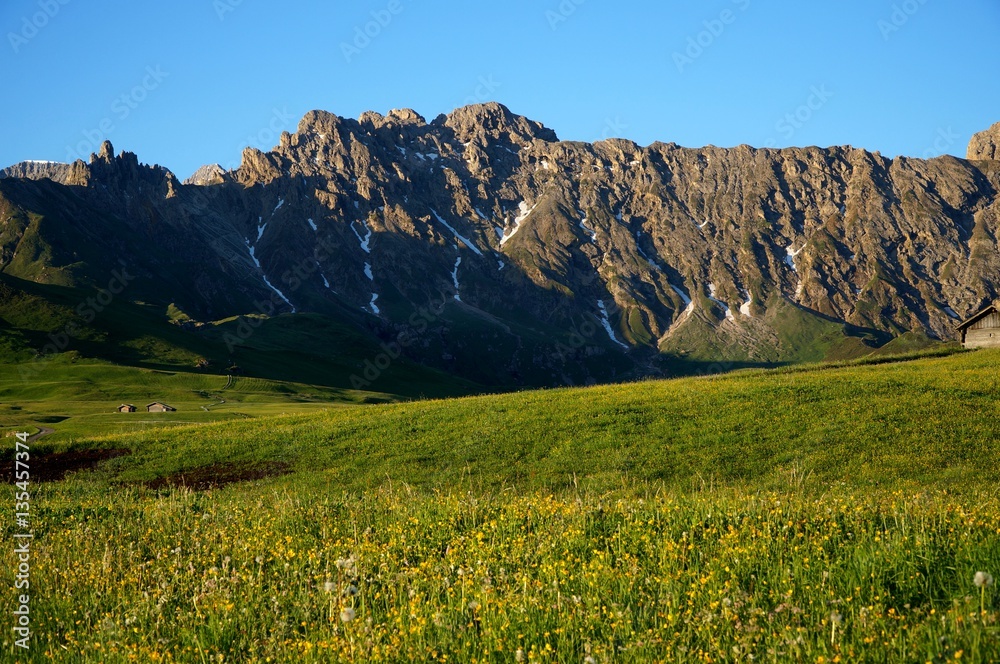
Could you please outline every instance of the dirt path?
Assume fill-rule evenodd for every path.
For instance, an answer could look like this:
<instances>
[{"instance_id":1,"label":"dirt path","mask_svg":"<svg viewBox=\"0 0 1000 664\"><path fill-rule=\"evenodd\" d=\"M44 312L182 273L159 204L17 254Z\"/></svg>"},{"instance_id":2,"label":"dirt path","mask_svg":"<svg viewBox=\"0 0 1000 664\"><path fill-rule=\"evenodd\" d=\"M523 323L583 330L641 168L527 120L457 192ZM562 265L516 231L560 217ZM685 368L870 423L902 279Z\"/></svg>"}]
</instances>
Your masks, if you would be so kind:
<instances>
[{"instance_id":1,"label":"dirt path","mask_svg":"<svg viewBox=\"0 0 1000 664\"><path fill-rule=\"evenodd\" d=\"M54 429L49 427L39 426L39 432L32 435L28 437L27 442L34 442L43 437L51 434L56 432Z\"/></svg>"}]
</instances>

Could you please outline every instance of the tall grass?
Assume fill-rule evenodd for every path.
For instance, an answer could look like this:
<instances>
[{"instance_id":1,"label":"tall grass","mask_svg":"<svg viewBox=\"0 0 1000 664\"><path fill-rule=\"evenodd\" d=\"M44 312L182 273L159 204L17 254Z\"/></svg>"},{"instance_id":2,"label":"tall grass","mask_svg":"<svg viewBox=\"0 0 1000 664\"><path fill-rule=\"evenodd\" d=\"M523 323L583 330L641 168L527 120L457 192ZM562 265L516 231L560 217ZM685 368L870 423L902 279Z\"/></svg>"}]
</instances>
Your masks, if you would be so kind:
<instances>
[{"instance_id":1,"label":"tall grass","mask_svg":"<svg viewBox=\"0 0 1000 664\"><path fill-rule=\"evenodd\" d=\"M636 488L628 494L417 493L401 488L334 497L266 486L201 494L179 490L160 495L128 489L105 496L91 486L70 484L47 490L39 497L41 533L35 550L36 644L27 659L4 636L4 651L18 661L250 661L669 662L794 661L824 662L999 661L998 601L991 588L981 613L975 572L997 568L1000 552L997 496L985 495L959 501L941 493L857 495L845 491L812 498L795 492L747 494L725 490L680 494Z\"/></svg>"}]
</instances>

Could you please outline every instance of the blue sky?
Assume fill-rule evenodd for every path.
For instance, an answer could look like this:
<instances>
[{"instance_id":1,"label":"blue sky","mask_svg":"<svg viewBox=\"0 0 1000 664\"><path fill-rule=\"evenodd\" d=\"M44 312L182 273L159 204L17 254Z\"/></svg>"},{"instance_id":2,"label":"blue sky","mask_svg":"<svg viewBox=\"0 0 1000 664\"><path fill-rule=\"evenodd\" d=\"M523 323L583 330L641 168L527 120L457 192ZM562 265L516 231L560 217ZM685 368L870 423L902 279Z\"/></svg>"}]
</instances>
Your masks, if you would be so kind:
<instances>
[{"instance_id":1,"label":"blue sky","mask_svg":"<svg viewBox=\"0 0 1000 664\"><path fill-rule=\"evenodd\" d=\"M65 160L90 154L104 137L146 162L166 165L183 178L204 162L235 166L245 144L267 149L308 110L319 108L354 118L367 109L413 108L429 119L469 102L495 100L552 128L562 139L591 141L618 135L645 145L657 140L685 145L855 145L891 155L925 156L947 153L963 156L970 135L1000 120L1000 4L994 0L814 0L796 3L760 0L651 1L569 0L501 1L357 0L348 3L312 0L174 0L167 2L56 0L5 0L0 7L0 77L5 83L0 165L27 159Z\"/></svg>"}]
</instances>

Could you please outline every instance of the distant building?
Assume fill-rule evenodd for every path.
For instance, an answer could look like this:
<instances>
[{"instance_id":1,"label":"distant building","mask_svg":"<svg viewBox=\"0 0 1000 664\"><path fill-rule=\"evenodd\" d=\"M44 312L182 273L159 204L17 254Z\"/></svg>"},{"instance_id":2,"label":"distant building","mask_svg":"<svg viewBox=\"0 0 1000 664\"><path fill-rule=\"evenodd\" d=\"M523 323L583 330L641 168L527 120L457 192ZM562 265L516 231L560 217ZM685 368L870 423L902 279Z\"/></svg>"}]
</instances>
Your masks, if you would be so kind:
<instances>
[{"instance_id":1,"label":"distant building","mask_svg":"<svg viewBox=\"0 0 1000 664\"><path fill-rule=\"evenodd\" d=\"M122 413L132 413L137 411L137 407L131 404L122 404L117 408L117 412Z\"/></svg>"},{"instance_id":2,"label":"distant building","mask_svg":"<svg viewBox=\"0 0 1000 664\"><path fill-rule=\"evenodd\" d=\"M963 346L970 349L977 348L989 348L1000 347L1000 306L996 303L987 306L964 321L957 328L960 333Z\"/></svg>"},{"instance_id":3,"label":"distant building","mask_svg":"<svg viewBox=\"0 0 1000 664\"><path fill-rule=\"evenodd\" d=\"M154 402L147 405L147 412L175 412L177 409L161 402Z\"/></svg>"}]
</instances>

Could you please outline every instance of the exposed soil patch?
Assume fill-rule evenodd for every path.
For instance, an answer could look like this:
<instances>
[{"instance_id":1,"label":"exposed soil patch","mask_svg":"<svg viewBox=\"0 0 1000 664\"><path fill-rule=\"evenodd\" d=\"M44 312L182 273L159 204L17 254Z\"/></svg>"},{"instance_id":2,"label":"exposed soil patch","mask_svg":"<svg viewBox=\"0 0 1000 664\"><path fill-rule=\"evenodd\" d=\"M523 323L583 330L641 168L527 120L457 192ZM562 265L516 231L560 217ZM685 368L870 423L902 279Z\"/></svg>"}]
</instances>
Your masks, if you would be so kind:
<instances>
[{"instance_id":1,"label":"exposed soil patch","mask_svg":"<svg viewBox=\"0 0 1000 664\"><path fill-rule=\"evenodd\" d=\"M287 462L274 461L253 464L221 463L214 464L176 473L143 483L147 488L156 489L182 486L199 491L222 487L233 483L259 480L291 473L291 467Z\"/></svg>"},{"instance_id":2,"label":"exposed soil patch","mask_svg":"<svg viewBox=\"0 0 1000 664\"><path fill-rule=\"evenodd\" d=\"M130 451L126 449L82 449L69 451L41 454L30 452L30 457L27 463L31 481L36 482L62 480L70 472L95 468L100 462L117 457L128 455ZM4 483L10 483L14 481L15 475L15 461L13 450L4 454L0 466L0 479Z\"/></svg>"}]
</instances>

